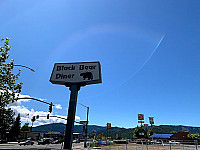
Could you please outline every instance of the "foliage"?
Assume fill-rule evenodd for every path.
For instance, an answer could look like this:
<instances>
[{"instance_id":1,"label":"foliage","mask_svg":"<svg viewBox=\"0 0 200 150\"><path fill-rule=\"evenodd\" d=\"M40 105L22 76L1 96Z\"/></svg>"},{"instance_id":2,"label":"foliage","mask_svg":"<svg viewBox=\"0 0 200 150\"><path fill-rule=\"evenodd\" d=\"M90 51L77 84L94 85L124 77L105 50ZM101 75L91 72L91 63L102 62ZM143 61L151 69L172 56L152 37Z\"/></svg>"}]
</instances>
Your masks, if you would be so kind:
<instances>
[{"instance_id":1,"label":"foliage","mask_svg":"<svg viewBox=\"0 0 200 150\"><path fill-rule=\"evenodd\" d=\"M13 73L14 65L14 61L12 58L10 61L8 60L10 56L8 53L11 47L10 45L9 47L9 38L5 38L7 39L0 39L2 41L4 41L4 45L2 46L0 46L0 106L3 107L7 106L12 100L13 103L15 99L16 100L17 93L20 93L21 91L22 86L22 82L18 83L16 83L20 75L20 69L19 71L16 75Z\"/></svg>"},{"instance_id":2,"label":"foliage","mask_svg":"<svg viewBox=\"0 0 200 150\"><path fill-rule=\"evenodd\" d=\"M149 138L152 134L153 136L154 131L153 133L153 130L149 129L147 133L147 137Z\"/></svg>"},{"instance_id":3,"label":"foliage","mask_svg":"<svg viewBox=\"0 0 200 150\"><path fill-rule=\"evenodd\" d=\"M200 140L200 134L198 133L196 134L188 134L188 138L194 140Z\"/></svg>"},{"instance_id":4,"label":"foliage","mask_svg":"<svg viewBox=\"0 0 200 150\"><path fill-rule=\"evenodd\" d=\"M144 128L142 127L144 126L139 127L137 126L134 131L134 136L138 137L139 138L144 138L146 136L146 132Z\"/></svg>"},{"instance_id":5,"label":"foliage","mask_svg":"<svg viewBox=\"0 0 200 150\"><path fill-rule=\"evenodd\" d=\"M13 118L14 114L12 110L11 109L7 109L6 107L10 102L14 102L17 98L18 94L21 92L22 84L23 83L16 83L20 75L20 71L16 74L13 73L14 66L14 61L12 58L11 60L9 59L10 55L8 54L11 47L9 45L9 38L5 38L7 39L0 39L0 41L4 43L3 46L0 46L0 132L1 138L5 139L11 128L13 122Z\"/></svg>"},{"instance_id":6,"label":"foliage","mask_svg":"<svg viewBox=\"0 0 200 150\"><path fill-rule=\"evenodd\" d=\"M92 143L87 143L87 146L94 147L99 147L99 146L98 142L94 142Z\"/></svg>"},{"instance_id":7,"label":"foliage","mask_svg":"<svg viewBox=\"0 0 200 150\"><path fill-rule=\"evenodd\" d=\"M20 120L20 114L18 114L18 115L12 126L10 131L9 138L11 141L16 141L18 138L20 134L21 121Z\"/></svg>"},{"instance_id":8,"label":"foliage","mask_svg":"<svg viewBox=\"0 0 200 150\"><path fill-rule=\"evenodd\" d=\"M30 131L29 123L25 123L21 128L21 131Z\"/></svg>"},{"instance_id":9,"label":"foliage","mask_svg":"<svg viewBox=\"0 0 200 150\"><path fill-rule=\"evenodd\" d=\"M175 134L173 133L177 133L177 131L171 131L170 133Z\"/></svg>"},{"instance_id":10,"label":"foliage","mask_svg":"<svg viewBox=\"0 0 200 150\"><path fill-rule=\"evenodd\" d=\"M2 139L6 139L7 136L10 130L13 123L14 112L9 108L8 109L4 108L1 108L0 111L1 114L0 119L0 138Z\"/></svg>"}]
</instances>

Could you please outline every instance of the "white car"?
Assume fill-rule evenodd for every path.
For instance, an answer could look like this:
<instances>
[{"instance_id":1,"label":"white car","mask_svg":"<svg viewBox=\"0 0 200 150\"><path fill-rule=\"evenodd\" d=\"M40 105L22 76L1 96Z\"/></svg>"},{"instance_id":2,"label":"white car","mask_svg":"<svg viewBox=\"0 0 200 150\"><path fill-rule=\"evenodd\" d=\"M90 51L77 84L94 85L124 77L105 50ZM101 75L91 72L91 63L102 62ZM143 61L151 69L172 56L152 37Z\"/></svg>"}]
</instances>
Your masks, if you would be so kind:
<instances>
[{"instance_id":1,"label":"white car","mask_svg":"<svg viewBox=\"0 0 200 150\"><path fill-rule=\"evenodd\" d=\"M173 140L168 142L170 143L168 144L179 145L180 143L181 142L177 142Z\"/></svg>"}]
</instances>

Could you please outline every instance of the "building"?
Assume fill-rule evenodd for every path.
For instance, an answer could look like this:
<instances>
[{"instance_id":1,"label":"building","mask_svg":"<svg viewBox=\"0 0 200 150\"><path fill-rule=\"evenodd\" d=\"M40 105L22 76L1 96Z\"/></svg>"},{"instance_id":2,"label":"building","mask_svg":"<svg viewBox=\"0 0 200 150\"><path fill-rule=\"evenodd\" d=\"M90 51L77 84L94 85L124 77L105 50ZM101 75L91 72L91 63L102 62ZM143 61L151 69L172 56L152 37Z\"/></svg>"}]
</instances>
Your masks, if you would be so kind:
<instances>
[{"instance_id":1,"label":"building","mask_svg":"<svg viewBox=\"0 0 200 150\"><path fill-rule=\"evenodd\" d=\"M173 133L169 134L163 133L156 133L151 136L150 137L150 138L160 140L166 141L173 140L180 140L185 141L183 140L188 140L188 136L189 132L179 132L175 133L171 134Z\"/></svg>"},{"instance_id":2,"label":"building","mask_svg":"<svg viewBox=\"0 0 200 150\"><path fill-rule=\"evenodd\" d=\"M188 140L188 136L189 132L178 132L174 134L171 136L172 141L173 140L184 140L182 141L187 140Z\"/></svg>"}]
</instances>

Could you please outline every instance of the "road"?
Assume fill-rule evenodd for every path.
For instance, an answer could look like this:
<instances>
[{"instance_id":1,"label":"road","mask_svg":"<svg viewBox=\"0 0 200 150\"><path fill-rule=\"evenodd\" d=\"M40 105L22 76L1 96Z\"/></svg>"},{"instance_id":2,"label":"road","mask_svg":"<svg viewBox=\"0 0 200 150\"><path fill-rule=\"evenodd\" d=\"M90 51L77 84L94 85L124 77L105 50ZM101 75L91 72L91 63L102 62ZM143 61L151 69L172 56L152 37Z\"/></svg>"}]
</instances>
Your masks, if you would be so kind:
<instances>
[{"instance_id":1,"label":"road","mask_svg":"<svg viewBox=\"0 0 200 150\"><path fill-rule=\"evenodd\" d=\"M11 150L16 149L32 149L30 150L39 149L48 149L46 150L51 149L62 149L63 145L61 144L52 144L40 145L36 144L32 145L21 146L18 144L0 144L0 149L13 149ZM84 146L83 142L79 143L73 143L73 149L85 149L83 148Z\"/></svg>"}]
</instances>

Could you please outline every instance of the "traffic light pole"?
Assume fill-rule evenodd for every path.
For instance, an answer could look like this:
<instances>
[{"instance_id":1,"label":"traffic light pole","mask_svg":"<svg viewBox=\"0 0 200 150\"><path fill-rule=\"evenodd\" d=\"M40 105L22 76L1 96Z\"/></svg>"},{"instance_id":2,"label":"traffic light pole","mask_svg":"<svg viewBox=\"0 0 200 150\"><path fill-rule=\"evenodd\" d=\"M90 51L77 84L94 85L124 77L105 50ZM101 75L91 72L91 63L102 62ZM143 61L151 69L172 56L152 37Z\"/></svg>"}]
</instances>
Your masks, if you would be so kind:
<instances>
[{"instance_id":1,"label":"traffic light pole","mask_svg":"<svg viewBox=\"0 0 200 150\"><path fill-rule=\"evenodd\" d=\"M67 122L66 127L65 134L64 149L71 150L72 150L72 146L73 134L74 125L75 117L76 108L77 100L78 92L80 88L81 87L77 84L72 84L70 87L71 94L70 95L70 99L68 113Z\"/></svg>"}]
</instances>

